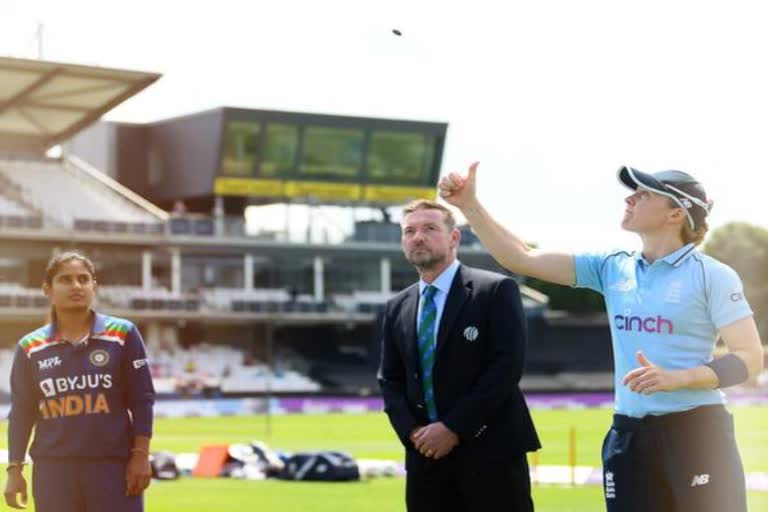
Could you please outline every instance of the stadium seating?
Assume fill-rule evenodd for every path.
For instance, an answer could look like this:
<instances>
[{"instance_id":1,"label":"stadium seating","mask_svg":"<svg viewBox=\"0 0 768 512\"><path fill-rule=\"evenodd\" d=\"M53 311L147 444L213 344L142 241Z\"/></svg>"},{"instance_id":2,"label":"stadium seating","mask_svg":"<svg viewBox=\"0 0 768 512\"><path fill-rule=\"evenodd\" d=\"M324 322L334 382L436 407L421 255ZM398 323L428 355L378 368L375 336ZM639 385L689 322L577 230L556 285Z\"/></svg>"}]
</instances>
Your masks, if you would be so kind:
<instances>
[{"instance_id":1,"label":"stadium seating","mask_svg":"<svg viewBox=\"0 0 768 512\"><path fill-rule=\"evenodd\" d=\"M257 289L209 288L200 291L206 306L212 310L223 311L265 313L272 312L325 312L328 308L327 304L315 301L313 296L306 294L300 294L293 296L287 289Z\"/></svg>"},{"instance_id":2,"label":"stadium seating","mask_svg":"<svg viewBox=\"0 0 768 512\"><path fill-rule=\"evenodd\" d=\"M335 295L331 303L319 302L311 295L307 294L292 295L287 289L257 289L209 288L187 293L174 293L165 288L154 288L148 291L139 286L131 285L103 285L99 287L98 298L104 307L126 310L197 311L247 313L321 313L331 310L348 312L375 313L381 310L389 295L372 292L356 292L350 295ZM49 304L38 288L26 288L18 284L0 283L0 308L45 308Z\"/></svg>"},{"instance_id":3,"label":"stadium seating","mask_svg":"<svg viewBox=\"0 0 768 512\"><path fill-rule=\"evenodd\" d=\"M103 300L106 305L124 309L145 310L188 311L196 311L200 309L201 303L200 299L194 295L175 293L163 288L157 288L147 291L138 286L112 285L106 285L99 288L99 298Z\"/></svg>"},{"instance_id":4,"label":"stadium seating","mask_svg":"<svg viewBox=\"0 0 768 512\"><path fill-rule=\"evenodd\" d=\"M340 310L349 312L372 313L377 313L383 310L386 303L394 294L369 291L355 291L350 294L335 294L332 298L334 303Z\"/></svg>"},{"instance_id":5,"label":"stadium seating","mask_svg":"<svg viewBox=\"0 0 768 512\"><path fill-rule=\"evenodd\" d=\"M42 214L38 211L26 204L21 195L20 188L16 185L8 180L4 175L0 175L0 228L25 229L39 229L42 225Z\"/></svg>"},{"instance_id":6,"label":"stadium seating","mask_svg":"<svg viewBox=\"0 0 768 512\"><path fill-rule=\"evenodd\" d=\"M158 389L187 395L201 393L245 394L270 391L275 392L311 392L320 390L321 385L297 371L297 367L305 366L297 355L284 351L276 355L272 372L263 362L250 365L245 364L244 351L228 345L216 345L203 343L188 349L182 349L178 346L151 354L151 366L156 385L161 384Z\"/></svg>"},{"instance_id":7,"label":"stadium seating","mask_svg":"<svg viewBox=\"0 0 768 512\"><path fill-rule=\"evenodd\" d=\"M26 216L30 214L30 213L27 209L5 197L0 195L0 215L5 216Z\"/></svg>"},{"instance_id":8,"label":"stadium seating","mask_svg":"<svg viewBox=\"0 0 768 512\"><path fill-rule=\"evenodd\" d=\"M54 160L36 161L20 161L2 160L0 164L0 182L5 183L5 189L16 191L19 200L37 210L46 212L46 222L54 227L102 232L130 232L153 233L164 232L164 225L152 214L101 182L92 178L75 166Z\"/></svg>"},{"instance_id":9,"label":"stadium seating","mask_svg":"<svg viewBox=\"0 0 768 512\"><path fill-rule=\"evenodd\" d=\"M277 354L271 371L265 363L246 364L244 351L231 346L220 344L200 344L188 349L177 346L165 350L152 351L150 342L150 368L157 393L162 396L217 396L221 394L240 394L261 393L269 391L276 393L301 393L321 391L321 385L298 370L308 365L298 355L284 350ZM0 350L0 375L9 375L13 359L13 349ZM0 392L10 393L8 378L0 380Z\"/></svg>"},{"instance_id":10,"label":"stadium seating","mask_svg":"<svg viewBox=\"0 0 768 512\"><path fill-rule=\"evenodd\" d=\"M187 215L181 216L172 216L169 222L169 226L171 234L178 235L213 235L215 231L214 223L213 219L208 216L202 215Z\"/></svg>"},{"instance_id":11,"label":"stadium seating","mask_svg":"<svg viewBox=\"0 0 768 512\"><path fill-rule=\"evenodd\" d=\"M26 288L18 284L12 283L0 283L0 308L19 308L23 309L30 308L44 308L48 306L48 301L39 288Z\"/></svg>"}]
</instances>

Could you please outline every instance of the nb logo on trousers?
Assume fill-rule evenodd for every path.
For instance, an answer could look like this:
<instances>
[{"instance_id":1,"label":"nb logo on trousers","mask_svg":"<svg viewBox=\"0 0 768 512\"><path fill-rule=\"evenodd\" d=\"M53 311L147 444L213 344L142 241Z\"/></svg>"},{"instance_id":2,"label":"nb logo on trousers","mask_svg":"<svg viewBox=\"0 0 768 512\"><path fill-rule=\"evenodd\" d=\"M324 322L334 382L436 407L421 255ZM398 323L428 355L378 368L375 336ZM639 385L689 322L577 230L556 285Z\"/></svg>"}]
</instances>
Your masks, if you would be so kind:
<instances>
[{"instance_id":1,"label":"nb logo on trousers","mask_svg":"<svg viewBox=\"0 0 768 512\"><path fill-rule=\"evenodd\" d=\"M694 475L690 486L692 487L705 485L709 483L710 475L708 474L703 474L699 475Z\"/></svg>"}]
</instances>

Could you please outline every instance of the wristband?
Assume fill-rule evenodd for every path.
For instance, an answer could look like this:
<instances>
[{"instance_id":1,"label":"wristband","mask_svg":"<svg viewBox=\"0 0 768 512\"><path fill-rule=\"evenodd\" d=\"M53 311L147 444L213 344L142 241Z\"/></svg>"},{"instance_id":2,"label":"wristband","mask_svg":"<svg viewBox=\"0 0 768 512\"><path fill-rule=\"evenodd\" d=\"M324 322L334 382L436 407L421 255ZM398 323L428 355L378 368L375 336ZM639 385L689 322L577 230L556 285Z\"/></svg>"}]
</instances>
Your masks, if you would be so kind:
<instances>
[{"instance_id":1,"label":"wristband","mask_svg":"<svg viewBox=\"0 0 768 512\"><path fill-rule=\"evenodd\" d=\"M719 379L718 388L724 388L743 383L748 379L749 375L746 365L742 359L733 353L729 353L721 357L713 360L704 365L712 369Z\"/></svg>"},{"instance_id":2,"label":"wristband","mask_svg":"<svg viewBox=\"0 0 768 512\"><path fill-rule=\"evenodd\" d=\"M9 471L14 468L19 468L19 470L23 470L24 462L10 461L12 462L8 462L6 467L6 471Z\"/></svg>"}]
</instances>

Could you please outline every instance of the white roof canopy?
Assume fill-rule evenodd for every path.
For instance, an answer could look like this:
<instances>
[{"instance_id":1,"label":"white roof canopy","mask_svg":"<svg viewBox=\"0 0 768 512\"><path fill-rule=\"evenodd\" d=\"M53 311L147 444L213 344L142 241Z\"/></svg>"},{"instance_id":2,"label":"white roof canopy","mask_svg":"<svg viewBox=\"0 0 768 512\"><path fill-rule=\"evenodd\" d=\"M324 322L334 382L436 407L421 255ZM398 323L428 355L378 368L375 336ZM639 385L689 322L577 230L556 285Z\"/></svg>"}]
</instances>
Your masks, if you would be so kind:
<instances>
[{"instance_id":1,"label":"white roof canopy","mask_svg":"<svg viewBox=\"0 0 768 512\"><path fill-rule=\"evenodd\" d=\"M159 79L159 74L31 60L0 57L0 150L42 152L54 145L67 139L98 119L105 113Z\"/></svg>"}]
</instances>

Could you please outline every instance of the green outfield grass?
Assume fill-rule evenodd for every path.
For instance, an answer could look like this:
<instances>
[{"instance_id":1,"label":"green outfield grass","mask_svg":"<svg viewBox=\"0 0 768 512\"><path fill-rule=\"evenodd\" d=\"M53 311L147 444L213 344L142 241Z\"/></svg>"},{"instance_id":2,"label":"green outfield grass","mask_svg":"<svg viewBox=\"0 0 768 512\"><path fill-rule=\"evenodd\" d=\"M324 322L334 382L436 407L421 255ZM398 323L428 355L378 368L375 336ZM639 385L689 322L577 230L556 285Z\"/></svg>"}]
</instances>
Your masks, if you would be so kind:
<instances>
[{"instance_id":1,"label":"green outfield grass","mask_svg":"<svg viewBox=\"0 0 768 512\"><path fill-rule=\"evenodd\" d=\"M196 451L203 444L244 442L259 439L282 451L333 449L346 451L356 457L402 460L402 450L383 414L365 414L357 415L330 414L326 415L293 415L272 417L270 426L263 416L156 420L153 448L177 452ZM185 512L258 510L262 512L308 511L335 512L342 506L348 511L387 512L404 510L403 501L404 479L386 478L357 483L329 484L281 482L277 481L257 482L220 479L196 480L187 478L179 481L154 483L147 494L147 511L152 512ZM568 430L576 427L577 448L576 453L577 464L598 466L601 441L610 421L611 411L602 409L579 409L581 410L532 411L544 446L538 456L539 464L566 464L568 460ZM733 408L736 419L738 439L746 470L768 472L768 407ZM534 497L538 511L589 512L602 510L601 489L596 486L577 488L542 486L534 488ZM751 511L768 510L768 493L752 492L749 497ZM5 447L5 422L0 427L0 447Z\"/></svg>"}]
</instances>

